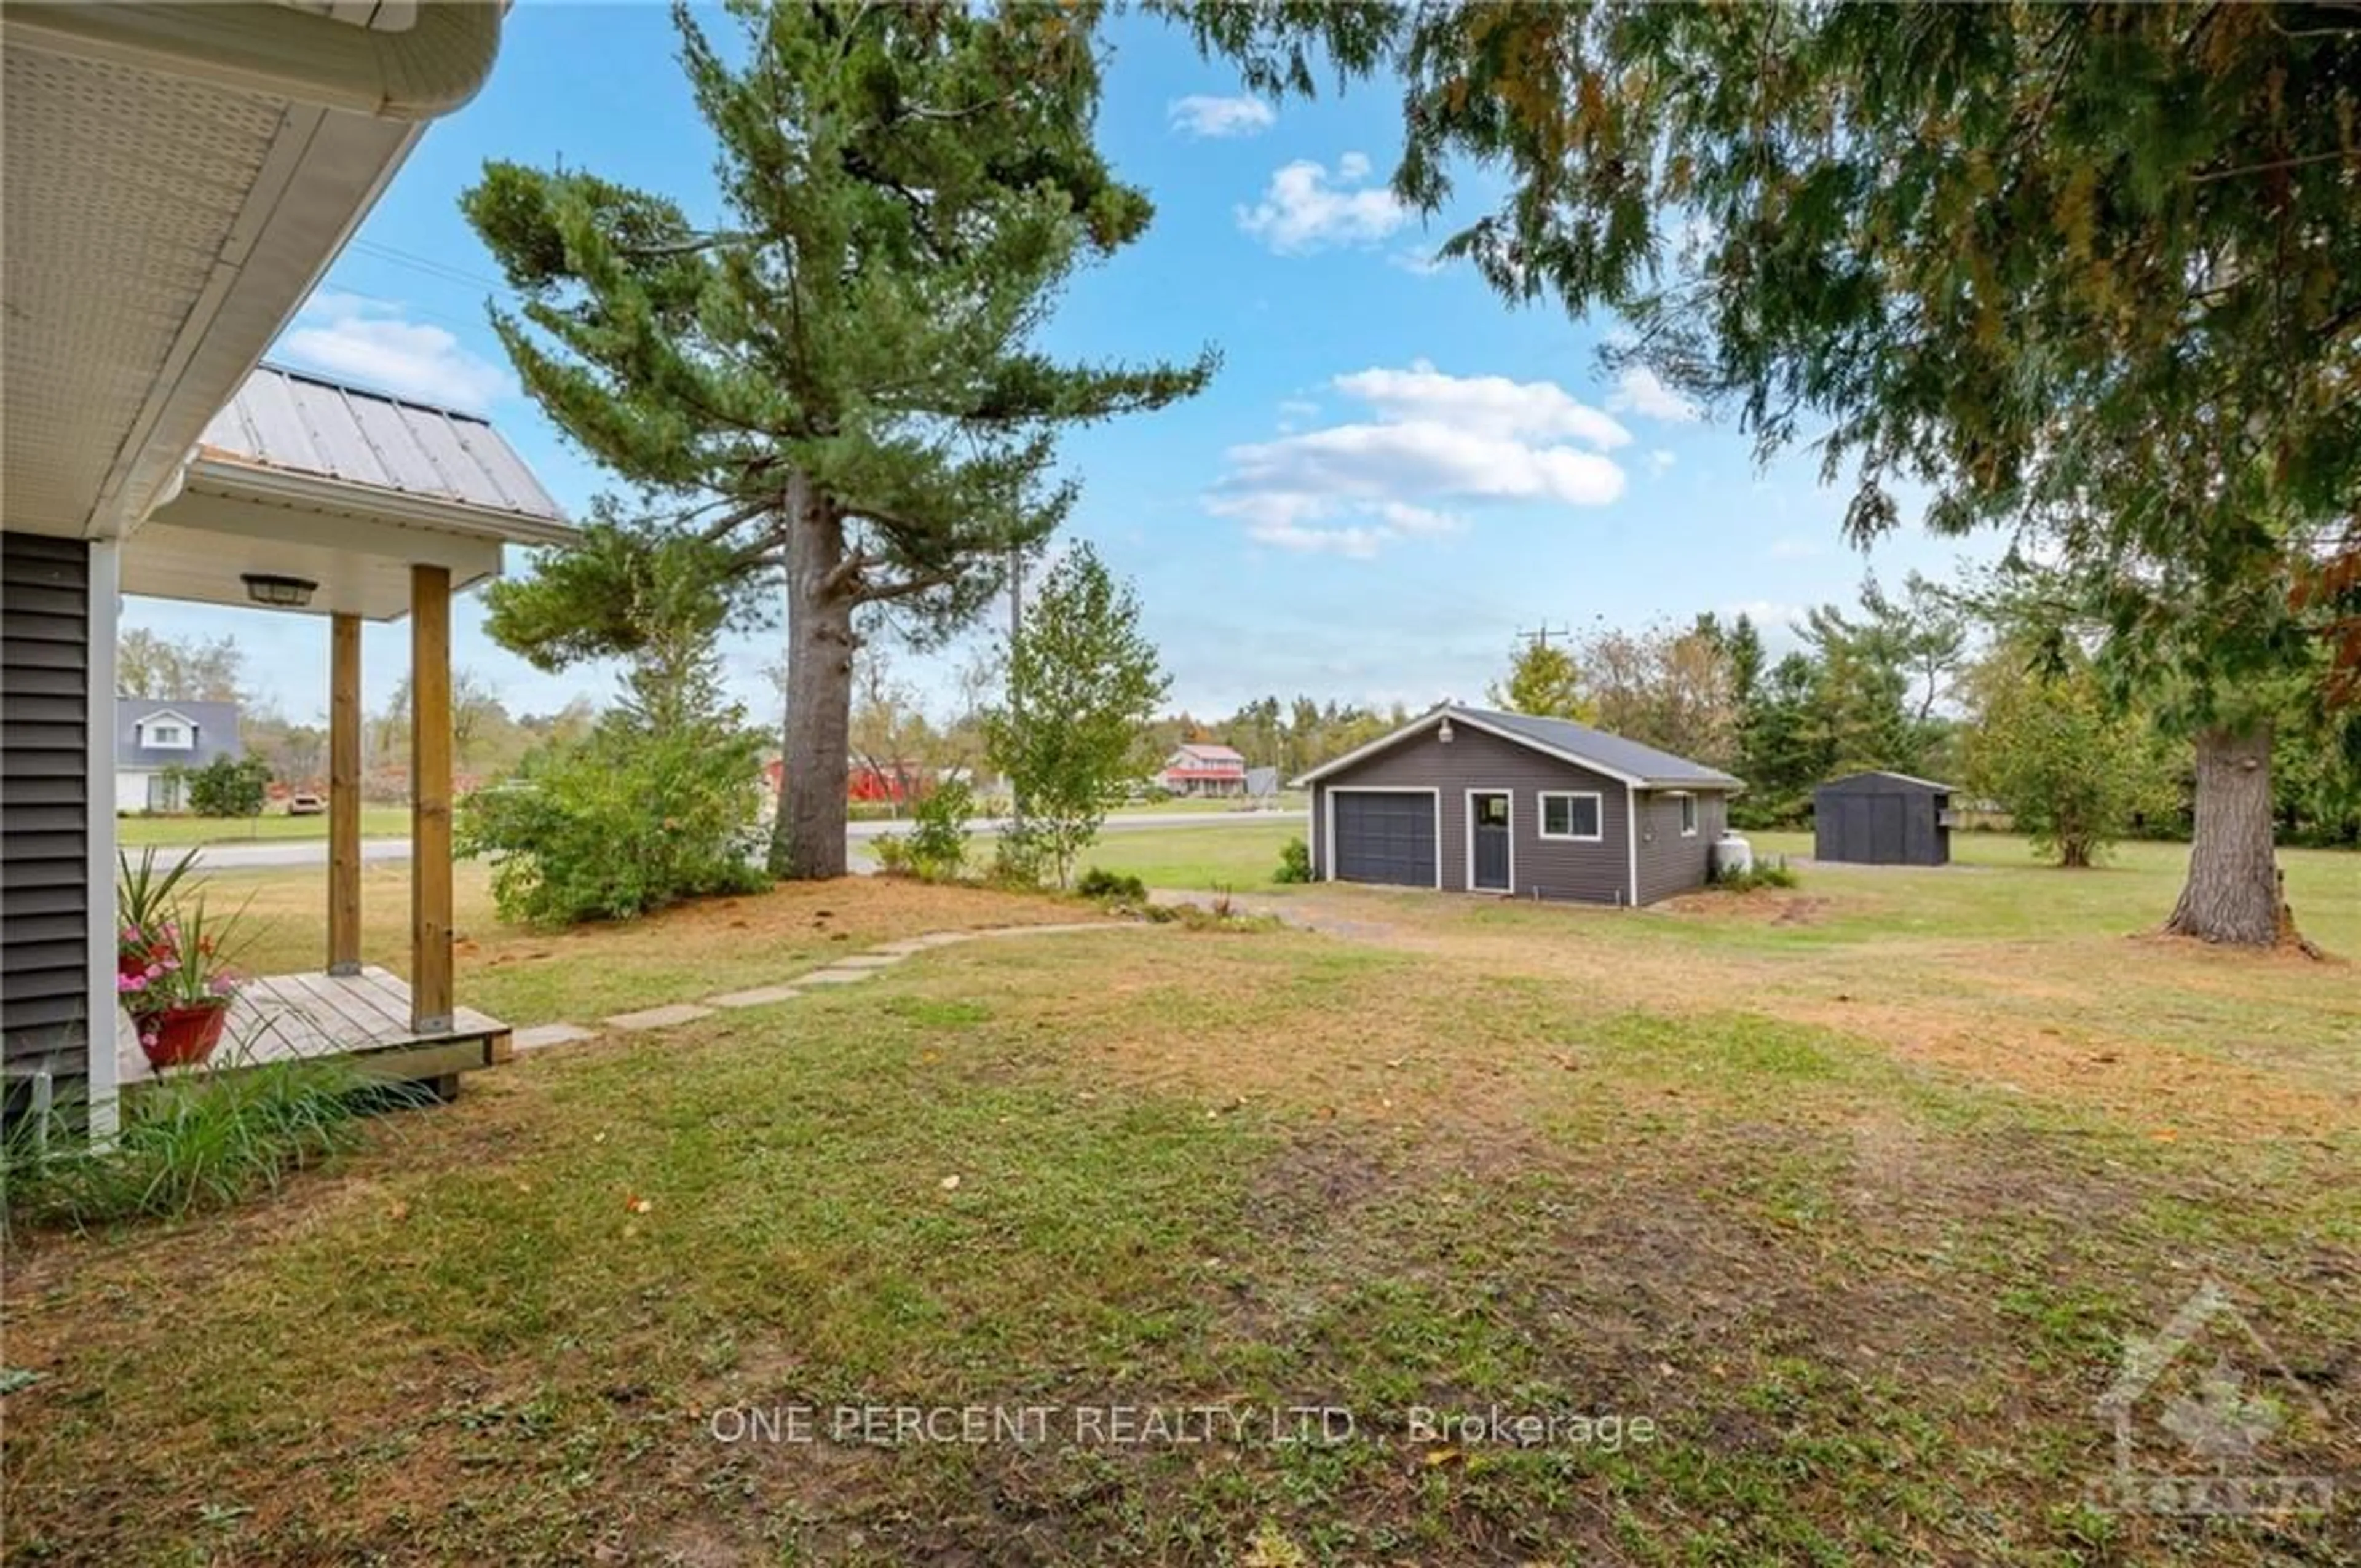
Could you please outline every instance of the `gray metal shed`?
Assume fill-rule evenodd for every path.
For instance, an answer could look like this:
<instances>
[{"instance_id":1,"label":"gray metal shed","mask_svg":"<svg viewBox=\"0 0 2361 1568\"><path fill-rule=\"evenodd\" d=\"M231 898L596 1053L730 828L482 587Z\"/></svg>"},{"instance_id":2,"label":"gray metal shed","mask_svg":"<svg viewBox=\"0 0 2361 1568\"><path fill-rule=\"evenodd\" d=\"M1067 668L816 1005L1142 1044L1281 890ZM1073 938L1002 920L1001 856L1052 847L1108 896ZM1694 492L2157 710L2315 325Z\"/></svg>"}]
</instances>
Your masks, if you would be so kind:
<instances>
[{"instance_id":1,"label":"gray metal shed","mask_svg":"<svg viewBox=\"0 0 2361 1568\"><path fill-rule=\"evenodd\" d=\"M1953 786L1894 772L1862 772L1818 785L1814 796L1815 859L1821 861L1936 866L1949 863Z\"/></svg>"}]
</instances>

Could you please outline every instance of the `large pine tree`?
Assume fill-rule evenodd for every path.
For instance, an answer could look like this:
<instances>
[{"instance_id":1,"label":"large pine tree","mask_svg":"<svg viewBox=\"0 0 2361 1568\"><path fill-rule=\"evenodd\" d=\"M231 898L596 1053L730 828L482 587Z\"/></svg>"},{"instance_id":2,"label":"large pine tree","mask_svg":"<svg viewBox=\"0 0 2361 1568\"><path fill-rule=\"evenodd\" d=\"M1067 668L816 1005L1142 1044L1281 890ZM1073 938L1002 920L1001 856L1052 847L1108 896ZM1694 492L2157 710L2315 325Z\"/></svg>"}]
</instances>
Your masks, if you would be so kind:
<instances>
[{"instance_id":1,"label":"large pine tree","mask_svg":"<svg viewBox=\"0 0 2361 1568\"><path fill-rule=\"evenodd\" d=\"M2169 928L2215 940L2268 944L2280 934L2269 804L2273 721L2288 679L2323 673L2323 699L2361 702L2361 7L2317 5L1660 5L1625 0L1509 7L1469 1L1182 5L1171 0L1206 45L1232 54L1262 86L1311 91L1319 48L1348 72L1400 71L1407 81L1400 193L1434 211L1463 159L1508 172L1506 196L1444 247L1515 300L1553 294L1576 312L1611 306L1636 329L1623 356L1737 412L1765 455L1810 441L1850 493L1848 532L1864 540L1896 526L1905 488L1930 493L1929 529L2012 528L2068 565L2081 608L2109 626L2103 662L2124 687L2145 689L2194 742L2198 800L2189 881Z\"/></svg>"},{"instance_id":2,"label":"large pine tree","mask_svg":"<svg viewBox=\"0 0 2361 1568\"><path fill-rule=\"evenodd\" d=\"M1145 193L1115 179L1092 139L1100 81L1092 46L1094 6L733 5L735 34L723 48L676 5L682 62L717 146L718 218L700 223L682 201L573 170L491 162L463 204L523 303L493 318L525 386L565 432L646 498L637 521L597 523L590 549L564 567L510 588L495 605L495 628L544 663L631 648L632 558L692 542L726 587L784 582L787 644L784 793L770 854L778 874L825 878L845 870L845 769L857 612L879 606L922 636L956 630L1059 524L1075 494L1054 472L1056 433L1077 422L1161 406L1200 389L1213 364L1088 367L1056 362L1036 345L1059 288L1076 267L1137 239L1152 217Z\"/></svg>"}]
</instances>

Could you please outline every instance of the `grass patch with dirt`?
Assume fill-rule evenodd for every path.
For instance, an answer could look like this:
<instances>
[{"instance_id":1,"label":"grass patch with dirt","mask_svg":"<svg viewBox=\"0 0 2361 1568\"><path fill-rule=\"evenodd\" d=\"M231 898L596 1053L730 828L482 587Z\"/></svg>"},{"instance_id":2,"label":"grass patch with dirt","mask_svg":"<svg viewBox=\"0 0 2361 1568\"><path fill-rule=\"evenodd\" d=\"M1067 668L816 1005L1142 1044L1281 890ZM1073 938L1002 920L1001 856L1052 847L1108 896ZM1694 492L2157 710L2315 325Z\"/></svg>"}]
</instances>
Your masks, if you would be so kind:
<instances>
[{"instance_id":1,"label":"grass patch with dirt","mask_svg":"<svg viewBox=\"0 0 2361 1568\"><path fill-rule=\"evenodd\" d=\"M2043 909L1988 917L1986 878L2037 900L2053 872L1971 868L1950 874L1806 872L1803 888L1635 915L1324 887L1267 902L1326 930L1108 930L937 949L844 991L537 1057L475 1079L457 1105L374 1124L361 1150L245 1210L96 1240L38 1239L11 1260L8 1361L40 1376L8 1400L5 1476L13 1561L721 1563L2334 1563L2351 1560L2361 1474L2361 1062L2351 970L2131 939L2145 874L2078 928ZM2158 1407L2223 1410L2213 1357L2246 1379L2235 1404L2266 1474L2340 1478L2338 1513L2186 1520L2092 1508L2116 1453L2099 1403L2130 1343L2154 1333L2210 1278L2274 1353L2222 1337L2158 1380ZM870 940L947 921L1006 924L1073 905L888 883L837 883L583 938L557 973L609 970L643 936L642 980L705 983L717 944L823 951L813 899ZM998 1442L831 1439L844 1406L1056 1410ZM2327 863L2305 870L2297 905L2324 935L2361 914ZM2141 1415L2139 1463L2207 1470L2153 1408ZM1556 1422L1532 1443L1466 1429L1494 1409ZM1106 1408L1173 1413L1164 1441L1120 1441ZM810 1441L763 1441L750 1411L810 1410ZM1348 1413L1350 1435L1289 1417L1305 1406ZM1188 1410L1237 1417L1189 1442Z\"/></svg>"}]
</instances>

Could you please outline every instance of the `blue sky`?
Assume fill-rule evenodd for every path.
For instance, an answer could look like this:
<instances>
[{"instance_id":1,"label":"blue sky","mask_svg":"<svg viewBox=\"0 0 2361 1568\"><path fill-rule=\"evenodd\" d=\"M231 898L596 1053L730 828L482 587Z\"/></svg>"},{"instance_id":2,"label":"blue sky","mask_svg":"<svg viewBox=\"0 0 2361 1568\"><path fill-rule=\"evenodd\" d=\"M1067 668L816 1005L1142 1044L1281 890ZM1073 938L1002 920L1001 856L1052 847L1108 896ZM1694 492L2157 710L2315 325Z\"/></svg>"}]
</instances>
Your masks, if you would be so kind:
<instances>
[{"instance_id":1,"label":"blue sky","mask_svg":"<svg viewBox=\"0 0 2361 1568\"><path fill-rule=\"evenodd\" d=\"M1171 27L1132 16L1114 32L1101 141L1119 171L1151 192L1159 214L1147 239L1073 283L1049 336L1073 356L1185 359L1211 342L1225 360L1212 389L1188 405L1072 435L1063 451L1085 494L1071 526L1139 587L1148 629L1164 652L1176 706L1212 715L1267 693L1382 703L1478 697L1521 630L1751 610L1777 648L1785 618L1816 602L1851 599L1865 565L1895 582L1911 567L1948 576L1956 547L1905 531L1864 558L1840 541L1841 495L1821 490L1808 453L1758 473L1744 440L1643 381L1620 385L1598 368L1597 349L1612 321L1573 322L1553 306L1511 309L1464 269L1430 264L1448 221L1426 229L1384 190L1399 143L1399 99L1387 85L1315 103L1257 104ZM569 510L580 511L605 482L519 391L483 316L499 278L456 204L488 157L580 167L700 202L709 186L710 144L688 101L661 7L526 4L513 13L494 79L475 103L429 133L273 357L489 413ZM300 722L324 711L326 629L320 620L130 599L125 625L239 638L258 695ZM606 700L609 671L542 674L489 642L472 598L458 607L456 663L495 685L514 711L546 711L582 693ZM734 689L769 719L765 642L737 639L725 651ZM366 698L382 703L403 667L404 630L368 629ZM894 655L899 672L941 701L950 655ZM1472 210L1493 188L1474 170L1462 183Z\"/></svg>"}]
</instances>

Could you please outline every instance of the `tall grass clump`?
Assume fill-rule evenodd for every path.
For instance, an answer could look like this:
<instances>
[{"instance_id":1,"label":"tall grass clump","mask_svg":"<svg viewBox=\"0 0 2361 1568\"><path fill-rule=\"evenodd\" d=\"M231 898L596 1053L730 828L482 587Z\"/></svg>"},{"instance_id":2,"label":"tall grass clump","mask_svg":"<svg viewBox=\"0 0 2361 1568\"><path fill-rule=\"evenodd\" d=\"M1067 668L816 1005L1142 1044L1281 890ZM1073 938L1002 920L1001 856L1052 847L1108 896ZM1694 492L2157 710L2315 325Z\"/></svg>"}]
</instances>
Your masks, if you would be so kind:
<instances>
[{"instance_id":1,"label":"tall grass clump","mask_svg":"<svg viewBox=\"0 0 2361 1568\"><path fill-rule=\"evenodd\" d=\"M313 1059L246 1063L235 1057L208 1069L170 1075L122 1100L118 1135L111 1144L93 1148L61 1113L19 1121L0 1142L0 1202L8 1230L89 1230L140 1221L177 1220L275 1190L294 1172L350 1149L359 1137L358 1117L372 1109L425 1093L377 1084L343 1061Z\"/></svg>"}]
</instances>

